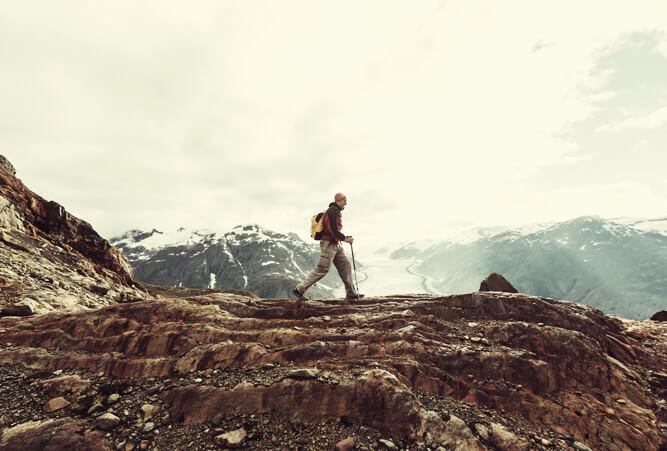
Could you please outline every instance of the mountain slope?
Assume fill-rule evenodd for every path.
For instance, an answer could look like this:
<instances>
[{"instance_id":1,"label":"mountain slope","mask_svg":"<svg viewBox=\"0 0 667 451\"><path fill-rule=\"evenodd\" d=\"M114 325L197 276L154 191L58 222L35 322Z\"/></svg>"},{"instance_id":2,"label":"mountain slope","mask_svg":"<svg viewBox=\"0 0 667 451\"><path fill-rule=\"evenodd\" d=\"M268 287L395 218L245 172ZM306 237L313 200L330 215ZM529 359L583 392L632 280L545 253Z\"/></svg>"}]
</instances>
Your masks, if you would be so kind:
<instances>
[{"instance_id":1,"label":"mountain slope","mask_svg":"<svg viewBox=\"0 0 667 451\"><path fill-rule=\"evenodd\" d=\"M125 254L133 266L136 280L157 285L185 286L192 288L246 289L264 298L277 297L292 297L291 291L315 266L319 257L318 244L308 245L295 234L286 235L268 230L256 225L239 225L229 232L220 234L208 231L189 231L182 227L170 234L153 229L149 232L133 230L114 238L109 241ZM308 296L332 297L334 289L342 284L332 266L330 273L308 291Z\"/></svg>"},{"instance_id":2,"label":"mountain slope","mask_svg":"<svg viewBox=\"0 0 667 451\"><path fill-rule=\"evenodd\" d=\"M570 221L519 230L507 229L493 233L481 233L472 239L446 241L423 248L407 245L392 252L392 258L417 260L416 271L430 278L430 286L433 291L447 293L477 290L479 280L492 272L503 274L520 292L592 305L608 313L635 319L646 319L657 311L665 309L667 302L667 237L662 231L665 219L612 221L596 217L582 217Z\"/></svg>"},{"instance_id":3,"label":"mountain slope","mask_svg":"<svg viewBox=\"0 0 667 451\"><path fill-rule=\"evenodd\" d=\"M0 160L0 306L6 311L43 313L55 309L76 309L96 307L120 302L143 299L146 294L142 289L136 286L132 278L132 269L127 259L95 231L90 224L70 214L60 205L53 201L47 201L27 188L15 175L15 169L3 156Z\"/></svg>"}]
</instances>

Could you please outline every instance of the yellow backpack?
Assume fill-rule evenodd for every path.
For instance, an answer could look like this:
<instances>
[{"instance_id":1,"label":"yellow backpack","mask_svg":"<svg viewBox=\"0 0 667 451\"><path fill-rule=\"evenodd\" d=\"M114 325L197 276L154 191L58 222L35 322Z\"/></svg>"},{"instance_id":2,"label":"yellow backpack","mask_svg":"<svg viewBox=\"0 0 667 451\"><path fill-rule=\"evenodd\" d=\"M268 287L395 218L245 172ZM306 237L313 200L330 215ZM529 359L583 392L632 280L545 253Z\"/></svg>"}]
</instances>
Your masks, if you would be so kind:
<instances>
[{"instance_id":1,"label":"yellow backpack","mask_svg":"<svg viewBox=\"0 0 667 451\"><path fill-rule=\"evenodd\" d=\"M324 222L326 214L324 212L320 212L312 217L311 224L311 234L312 238L316 240L320 240L323 232L324 226Z\"/></svg>"}]
</instances>

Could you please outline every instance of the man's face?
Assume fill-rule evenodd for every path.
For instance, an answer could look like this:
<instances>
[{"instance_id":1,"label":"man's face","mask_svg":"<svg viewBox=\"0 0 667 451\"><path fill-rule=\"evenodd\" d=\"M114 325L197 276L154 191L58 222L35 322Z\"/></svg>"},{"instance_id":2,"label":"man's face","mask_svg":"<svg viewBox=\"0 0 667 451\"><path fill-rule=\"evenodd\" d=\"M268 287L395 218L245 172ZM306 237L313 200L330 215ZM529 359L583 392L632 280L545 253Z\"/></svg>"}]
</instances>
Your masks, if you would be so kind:
<instances>
[{"instance_id":1,"label":"man's face","mask_svg":"<svg viewBox=\"0 0 667 451\"><path fill-rule=\"evenodd\" d=\"M344 198L343 199L337 202L342 211L344 209L347 204L347 200L348 199Z\"/></svg>"}]
</instances>

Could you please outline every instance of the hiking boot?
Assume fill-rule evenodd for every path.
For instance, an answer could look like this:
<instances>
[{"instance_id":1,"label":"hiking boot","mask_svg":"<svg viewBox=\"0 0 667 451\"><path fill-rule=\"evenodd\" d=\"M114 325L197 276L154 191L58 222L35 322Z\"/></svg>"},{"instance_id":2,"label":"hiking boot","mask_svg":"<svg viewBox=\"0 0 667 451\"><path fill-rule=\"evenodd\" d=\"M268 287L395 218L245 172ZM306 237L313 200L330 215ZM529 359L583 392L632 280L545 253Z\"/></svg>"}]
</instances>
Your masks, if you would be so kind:
<instances>
[{"instance_id":1,"label":"hiking boot","mask_svg":"<svg viewBox=\"0 0 667 451\"><path fill-rule=\"evenodd\" d=\"M355 300L360 299L364 297L364 294L356 294L358 295L346 296L345 300Z\"/></svg>"},{"instance_id":2,"label":"hiking boot","mask_svg":"<svg viewBox=\"0 0 667 451\"><path fill-rule=\"evenodd\" d=\"M296 296L298 300L303 301L307 300L307 299L303 294L299 292L297 288L292 289L292 293Z\"/></svg>"}]
</instances>

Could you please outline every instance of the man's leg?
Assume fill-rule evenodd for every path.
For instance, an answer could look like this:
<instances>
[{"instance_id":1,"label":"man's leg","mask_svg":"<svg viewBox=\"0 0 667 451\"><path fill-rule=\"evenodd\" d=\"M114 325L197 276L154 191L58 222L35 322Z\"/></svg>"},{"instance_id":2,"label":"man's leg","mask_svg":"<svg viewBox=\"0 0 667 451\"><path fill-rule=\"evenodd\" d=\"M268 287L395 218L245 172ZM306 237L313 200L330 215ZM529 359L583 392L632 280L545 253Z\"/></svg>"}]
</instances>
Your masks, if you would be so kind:
<instances>
[{"instance_id":1,"label":"man's leg","mask_svg":"<svg viewBox=\"0 0 667 451\"><path fill-rule=\"evenodd\" d=\"M335 255L333 259L334 266L335 266L345 286L346 294L347 297L352 297L356 296L356 291L352 281L351 265L344 252L342 244L339 244Z\"/></svg>"},{"instance_id":2,"label":"man's leg","mask_svg":"<svg viewBox=\"0 0 667 451\"><path fill-rule=\"evenodd\" d=\"M327 240L320 241L321 253L317 265L313 271L309 274L303 282L295 288L302 294L311 286L324 277L329 271L332 261L336 254L336 246Z\"/></svg>"}]
</instances>

